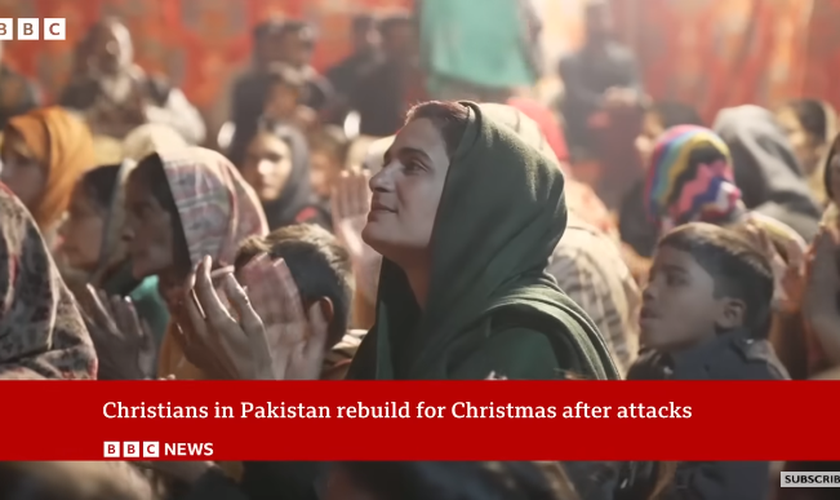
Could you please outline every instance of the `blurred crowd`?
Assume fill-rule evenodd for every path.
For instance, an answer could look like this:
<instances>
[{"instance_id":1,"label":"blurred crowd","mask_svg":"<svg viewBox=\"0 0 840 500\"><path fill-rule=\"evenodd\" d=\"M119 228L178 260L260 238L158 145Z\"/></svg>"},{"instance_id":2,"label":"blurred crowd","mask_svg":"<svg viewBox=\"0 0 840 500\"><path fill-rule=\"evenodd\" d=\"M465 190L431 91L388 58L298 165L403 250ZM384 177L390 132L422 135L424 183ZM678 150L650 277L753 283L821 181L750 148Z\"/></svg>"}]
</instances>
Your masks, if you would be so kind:
<instances>
[{"instance_id":1,"label":"blurred crowd","mask_svg":"<svg viewBox=\"0 0 840 500\"><path fill-rule=\"evenodd\" d=\"M802 96L771 110L748 104L722 111L707 124L690 104L648 97L635 55L614 36L608 2L587 2L585 44L562 59L555 71L538 64L540 21L527 2L487 2L482 19L461 0L422 0L413 12L358 16L353 23L352 54L322 73L309 64L318 28L298 19L271 19L254 29L253 67L234 83L228 120L214 138L186 95L165 75L150 74L133 61L131 32L118 19L104 18L78 44L73 74L55 103L42 102L37 83L3 65L0 71L0 262L0 379L235 380L795 380L840 378L840 176L840 152L835 110L825 103ZM597 462L154 462L0 463L0 499L109 499L548 500L776 500L833 498L820 489L778 490L778 470L837 470L837 462ZM538 79L554 72L564 83L560 96L541 96L533 92ZM597 179L586 175L592 162L600 167Z\"/></svg>"}]
</instances>

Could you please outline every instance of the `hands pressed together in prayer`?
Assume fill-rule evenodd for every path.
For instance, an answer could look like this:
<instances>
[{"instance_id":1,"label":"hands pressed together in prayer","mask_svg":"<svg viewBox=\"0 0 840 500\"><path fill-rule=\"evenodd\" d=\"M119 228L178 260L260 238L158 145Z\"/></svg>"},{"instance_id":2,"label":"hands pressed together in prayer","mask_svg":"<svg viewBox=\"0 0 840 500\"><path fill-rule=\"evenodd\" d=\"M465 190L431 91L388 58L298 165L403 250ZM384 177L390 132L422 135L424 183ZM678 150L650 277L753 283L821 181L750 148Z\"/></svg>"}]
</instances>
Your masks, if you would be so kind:
<instances>
[{"instance_id":1,"label":"hands pressed together in prayer","mask_svg":"<svg viewBox=\"0 0 840 500\"><path fill-rule=\"evenodd\" d=\"M805 283L805 252L795 240L788 240L781 252L777 249L767 231L754 222L750 221L745 226L746 234L752 241L769 259L772 265L775 283L773 302L776 311L792 314L798 312L802 305Z\"/></svg>"},{"instance_id":2,"label":"hands pressed together in prayer","mask_svg":"<svg viewBox=\"0 0 840 500\"><path fill-rule=\"evenodd\" d=\"M328 323L319 303L306 306L302 303L298 290L288 268L282 259L274 262L265 254L261 254L244 267L240 274L241 284L231 271L224 274L220 280L221 295L214 285L210 270L213 261L206 256L186 281L183 311L176 316L179 333L176 337L188 360L215 378L255 380L311 380L319 378L324 357L328 331Z\"/></svg>"}]
</instances>

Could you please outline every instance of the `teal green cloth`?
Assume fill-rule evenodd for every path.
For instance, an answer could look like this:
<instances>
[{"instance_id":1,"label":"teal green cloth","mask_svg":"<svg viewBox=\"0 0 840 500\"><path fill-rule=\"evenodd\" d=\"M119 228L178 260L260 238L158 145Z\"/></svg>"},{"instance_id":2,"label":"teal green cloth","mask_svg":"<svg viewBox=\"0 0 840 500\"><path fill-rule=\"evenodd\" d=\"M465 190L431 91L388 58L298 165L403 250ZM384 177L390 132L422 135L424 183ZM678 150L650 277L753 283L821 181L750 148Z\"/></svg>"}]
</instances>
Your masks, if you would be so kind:
<instances>
[{"instance_id":1,"label":"teal green cloth","mask_svg":"<svg viewBox=\"0 0 840 500\"><path fill-rule=\"evenodd\" d=\"M527 26L518 0L422 0L419 6L421 52L429 77L430 92L434 95L435 86L444 84L447 79L460 81L489 88L505 89L535 84L537 76L529 60Z\"/></svg>"},{"instance_id":2,"label":"teal green cloth","mask_svg":"<svg viewBox=\"0 0 840 500\"><path fill-rule=\"evenodd\" d=\"M155 340L156 346L160 346L166 331L170 318L167 306L158 290L158 276L150 276L139 282L132 276L130 260L127 260L107 279L102 287L109 295L117 295L130 298L138 314L138 317L149 325Z\"/></svg>"},{"instance_id":3,"label":"teal green cloth","mask_svg":"<svg viewBox=\"0 0 840 500\"><path fill-rule=\"evenodd\" d=\"M565 229L567 217L562 173L556 162L526 144L511 128L494 122L474 103L462 103L470 108L469 126L452 158L434 225L431 247L432 267L426 308L421 312L401 268L384 258L380 275L375 324L362 342L348 374L348 379L484 379L492 372L513 379L549 379L560 378L619 379L602 337L584 311L564 294L544 269Z\"/></svg>"},{"instance_id":4,"label":"teal green cloth","mask_svg":"<svg viewBox=\"0 0 840 500\"><path fill-rule=\"evenodd\" d=\"M149 276L142 281L129 295L138 313L139 317L147 322L154 336L157 346L161 345L167 328L169 323L170 316L166 305L158 290L158 280L157 276Z\"/></svg>"}]
</instances>

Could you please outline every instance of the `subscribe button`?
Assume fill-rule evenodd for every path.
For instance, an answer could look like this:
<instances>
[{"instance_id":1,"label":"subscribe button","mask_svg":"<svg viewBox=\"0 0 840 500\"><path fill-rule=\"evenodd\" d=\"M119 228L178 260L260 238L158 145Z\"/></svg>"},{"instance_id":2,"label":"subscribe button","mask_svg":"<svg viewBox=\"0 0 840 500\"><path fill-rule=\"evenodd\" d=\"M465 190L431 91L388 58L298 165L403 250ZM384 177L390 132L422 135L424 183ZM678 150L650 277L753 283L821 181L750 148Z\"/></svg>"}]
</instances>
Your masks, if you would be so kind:
<instances>
[{"instance_id":1,"label":"subscribe button","mask_svg":"<svg viewBox=\"0 0 840 500\"><path fill-rule=\"evenodd\" d=\"M163 457L168 458L210 458L213 454L213 443L188 443L184 442L174 443L161 443L157 441L104 441L103 458L122 458L132 459L145 458L150 459Z\"/></svg>"}]
</instances>

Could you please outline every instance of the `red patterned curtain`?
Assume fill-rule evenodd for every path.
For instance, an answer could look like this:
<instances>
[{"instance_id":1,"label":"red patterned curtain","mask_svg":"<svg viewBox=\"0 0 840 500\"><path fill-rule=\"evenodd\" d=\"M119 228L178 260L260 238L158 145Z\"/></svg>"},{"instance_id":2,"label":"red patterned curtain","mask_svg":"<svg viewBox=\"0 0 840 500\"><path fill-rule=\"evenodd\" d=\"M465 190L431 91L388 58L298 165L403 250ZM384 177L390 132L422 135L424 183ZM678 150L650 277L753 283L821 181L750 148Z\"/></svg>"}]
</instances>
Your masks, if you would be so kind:
<instances>
[{"instance_id":1,"label":"red patterned curtain","mask_svg":"<svg viewBox=\"0 0 840 500\"><path fill-rule=\"evenodd\" d=\"M810 23L818 14L811 4L840 4L837 0L613 0L618 20L625 38L636 50L642 61L647 89L654 97L676 99L696 105L709 120L719 108L746 103L754 103L770 106L802 93L805 81ZM834 10L831 19L823 18L827 28L840 20L840 12Z\"/></svg>"}]
</instances>

